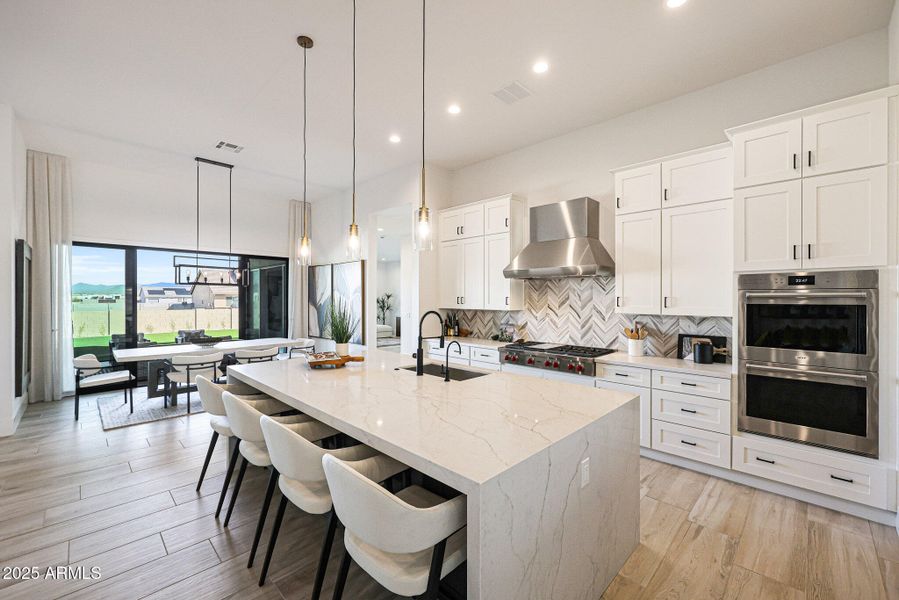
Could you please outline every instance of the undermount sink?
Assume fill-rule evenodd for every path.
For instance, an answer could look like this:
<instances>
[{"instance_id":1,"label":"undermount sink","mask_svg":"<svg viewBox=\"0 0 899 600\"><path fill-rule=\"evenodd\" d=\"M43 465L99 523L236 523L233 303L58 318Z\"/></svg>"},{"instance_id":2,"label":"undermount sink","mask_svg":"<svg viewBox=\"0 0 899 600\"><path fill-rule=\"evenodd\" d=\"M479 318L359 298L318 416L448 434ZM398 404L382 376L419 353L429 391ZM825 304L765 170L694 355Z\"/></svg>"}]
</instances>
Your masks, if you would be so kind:
<instances>
[{"instance_id":1,"label":"undermount sink","mask_svg":"<svg viewBox=\"0 0 899 600\"><path fill-rule=\"evenodd\" d=\"M466 370L454 367L450 367L450 380L455 381L462 381L487 375L488 373L479 372ZM429 363L423 366L424 374L435 376L445 378L444 365ZM416 367L414 366L402 367L403 370L415 371Z\"/></svg>"}]
</instances>

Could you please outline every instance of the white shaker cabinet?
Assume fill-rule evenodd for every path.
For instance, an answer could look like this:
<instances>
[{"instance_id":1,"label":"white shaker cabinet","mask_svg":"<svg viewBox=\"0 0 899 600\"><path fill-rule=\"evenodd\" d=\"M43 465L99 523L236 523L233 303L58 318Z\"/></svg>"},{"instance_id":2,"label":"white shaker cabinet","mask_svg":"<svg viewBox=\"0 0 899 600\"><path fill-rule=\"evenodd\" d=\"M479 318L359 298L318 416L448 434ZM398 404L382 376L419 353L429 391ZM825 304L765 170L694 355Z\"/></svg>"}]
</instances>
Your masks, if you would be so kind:
<instances>
[{"instance_id":1,"label":"white shaker cabinet","mask_svg":"<svg viewBox=\"0 0 899 600\"><path fill-rule=\"evenodd\" d=\"M467 205L454 209L445 210L438 213L440 241L446 241L483 236L485 227L484 218L484 204L475 204Z\"/></svg>"},{"instance_id":2,"label":"white shaker cabinet","mask_svg":"<svg viewBox=\"0 0 899 600\"><path fill-rule=\"evenodd\" d=\"M731 199L662 210L662 315L732 316L733 228Z\"/></svg>"},{"instance_id":3,"label":"white shaker cabinet","mask_svg":"<svg viewBox=\"0 0 899 600\"><path fill-rule=\"evenodd\" d=\"M733 197L733 171L732 148L726 147L663 161L661 165L661 184L663 189L662 206L666 208L729 198Z\"/></svg>"},{"instance_id":4,"label":"white shaker cabinet","mask_svg":"<svg viewBox=\"0 0 899 600\"><path fill-rule=\"evenodd\" d=\"M734 255L735 271L753 270L770 271L802 267L802 182L795 180L735 190L734 197L735 249Z\"/></svg>"},{"instance_id":5,"label":"white shaker cabinet","mask_svg":"<svg viewBox=\"0 0 899 600\"><path fill-rule=\"evenodd\" d=\"M655 209L659 209L661 205L661 168L659 163L647 165L616 172L614 175L616 203L616 214L625 214Z\"/></svg>"},{"instance_id":6,"label":"white shaker cabinet","mask_svg":"<svg viewBox=\"0 0 899 600\"><path fill-rule=\"evenodd\" d=\"M645 211L616 217L616 231L615 235L616 249L615 281L616 289L616 312L628 314L660 314L661 306L661 211Z\"/></svg>"},{"instance_id":7,"label":"white shaker cabinet","mask_svg":"<svg viewBox=\"0 0 899 600\"><path fill-rule=\"evenodd\" d=\"M803 268L835 268L876 266L886 264L888 256L888 213L887 166L882 166L803 179L802 206Z\"/></svg>"},{"instance_id":8,"label":"white shaker cabinet","mask_svg":"<svg viewBox=\"0 0 899 600\"><path fill-rule=\"evenodd\" d=\"M802 119L791 120L733 134L734 186L737 188L799 178L802 174Z\"/></svg>"},{"instance_id":9,"label":"white shaker cabinet","mask_svg":"<svg viewBox=\"0 0 899 600\"><path fill-rule=\"evenodd\" d=\"M521 308L523 287L520 281L515 281L505 278L503 271L511 259L510 235L506 233L484 236L485 287L484 309L489 310L517 310Z\"/></svg>"},{"instance_id":10,"label":"white shaker cabinet","mask_svg":"<svg viewBox=\"0 0 899 600\"><path fill-rule=\"evenodd\" d=\"M441 308L467 308L478 309L483 308L484 294L484 237L441 242L439 252L440 281L439 294L441 301Z\"/></svg>"},{"instance_id":11,"label":"white shaker cabinet","mask_svg":"<svg viewBox=\"0 0 899 600\"><path fill-rule=\"evenodd\" d=\"M445 241L440 242L438 259L439 267L439 294L441 308L461 308L461 299L463 286L462 275L463 260L461 240Z\"/></svg>"},{"instance_id":12,"label":"white shaker cabinet","mask_svg":"<svg viewBox=\"0 0 899 600\"><path fill-rule=\"evenodd\" d=\"M884 164L887 162L888 146L888 102L886 97L813 114L802 118L803 156L803 176L806 177Z\"/></svg>"},{"instance_id":13,"label":"white shaker cabinet","mask_svg":"<svg viewBox=\"0 0 899 600\"><path fill-rule=\"evenodd\" d=\"M510 196L506 196L497 199L488 201L484 203L484 220L485 224L484 235L491 235L501 233L507 233L510 231L511 205L512 201Z\"/></svg>"}]
</instances>

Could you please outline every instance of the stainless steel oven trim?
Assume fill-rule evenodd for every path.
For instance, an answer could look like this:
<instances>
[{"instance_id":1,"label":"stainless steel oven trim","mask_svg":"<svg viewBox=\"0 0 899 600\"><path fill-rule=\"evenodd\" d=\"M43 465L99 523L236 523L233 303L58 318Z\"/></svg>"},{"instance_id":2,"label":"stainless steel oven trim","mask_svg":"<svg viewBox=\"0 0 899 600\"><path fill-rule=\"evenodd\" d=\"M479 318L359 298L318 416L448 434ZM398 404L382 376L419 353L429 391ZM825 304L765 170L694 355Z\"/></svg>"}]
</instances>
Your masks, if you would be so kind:
<instances>
[{"instance_id":1,"label":"stainless steel oven trim","mask_svg":"<svg viewBox=\"0 0 899 600\"><path fill-rule=\"evenodd\" d=\"M878 367L879 316L878 311L878 289L868 289L851 291L828 289L829 290L763 291L740 291L740 316L742 325L740 335L740 356L747 360L766 362L816 366L854 370L877 371ZM747 345L747 305L756 304L766 304L787 305L808 303L823 304L846 304L866 306L868 319L866 335L867 353L863 355L818 351L772 348Z\"/></svg>"},{"instance_id":2,"label":"stainless steel oven trim","mask_svg":"<svg viewBox=\"0 0 899 600\"><path fill-rule=\"evenodd\" d=\"M872 372L848 372L836 369L800 366L789 366L757 362L741 361L739 366L738 417L738 430L858 454L874 458L879 458L879 379L877 374ZM747 415L746 378L750 371L772 377L841 384L867 388L867 427L868 435L864 437L753 417Z\"/></svg>"}]
</instances>

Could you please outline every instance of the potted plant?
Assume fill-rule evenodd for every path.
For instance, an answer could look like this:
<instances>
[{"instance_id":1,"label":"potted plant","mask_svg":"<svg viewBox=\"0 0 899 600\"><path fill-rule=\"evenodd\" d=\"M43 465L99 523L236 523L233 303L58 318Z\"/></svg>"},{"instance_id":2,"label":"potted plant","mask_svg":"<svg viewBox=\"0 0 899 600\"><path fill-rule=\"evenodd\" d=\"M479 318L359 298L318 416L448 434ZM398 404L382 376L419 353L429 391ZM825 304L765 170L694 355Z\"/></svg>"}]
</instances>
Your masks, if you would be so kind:
<instances>
[{"instance_id":1,"label":"potted plant","mask_svg":"<svg viewBox=\"0 0 899 600\"><path fill-rule=\"evenodd\" d=\"M388 313L393 307L391 300L393 295L390 293L386 293L377 298L378 324L386 324L386 321Z\"/></svg>"},{"instance_id":2,"label":"potted plant","mask_svg":"<svg viewBox=\"0 0 899 600\"><path fill-rule=\"evenodd\" d=\"M328 325L328 336L335 342L337 355L345 356L349 354L349 350L348 346L355 333L359 323L358 319L354 318L347 303L340 300L336 300L329 306Z\"/></svg>"}]
</instances>

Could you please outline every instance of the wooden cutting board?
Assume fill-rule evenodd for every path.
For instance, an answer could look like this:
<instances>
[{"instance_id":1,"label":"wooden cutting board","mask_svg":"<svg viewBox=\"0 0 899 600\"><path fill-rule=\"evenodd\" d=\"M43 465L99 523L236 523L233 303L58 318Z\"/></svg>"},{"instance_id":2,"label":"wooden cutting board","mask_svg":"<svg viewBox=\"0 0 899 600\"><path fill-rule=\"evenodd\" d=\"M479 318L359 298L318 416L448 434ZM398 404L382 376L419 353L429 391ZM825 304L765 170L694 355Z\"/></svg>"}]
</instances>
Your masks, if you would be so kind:
<instances>
[{"instance_id":1,"label":"wooden cutting board","mask_svg":"<svg viewBox=\"0 0 899 600\"><path fill-rule=\"evenodd\" d=\"M307 361L311 368L339 368L344 366L349 362L364 362L364 356L341 356L334 352L322 352L320 353L312 353L307 356Z\"/></svg>"}]
</instances>

